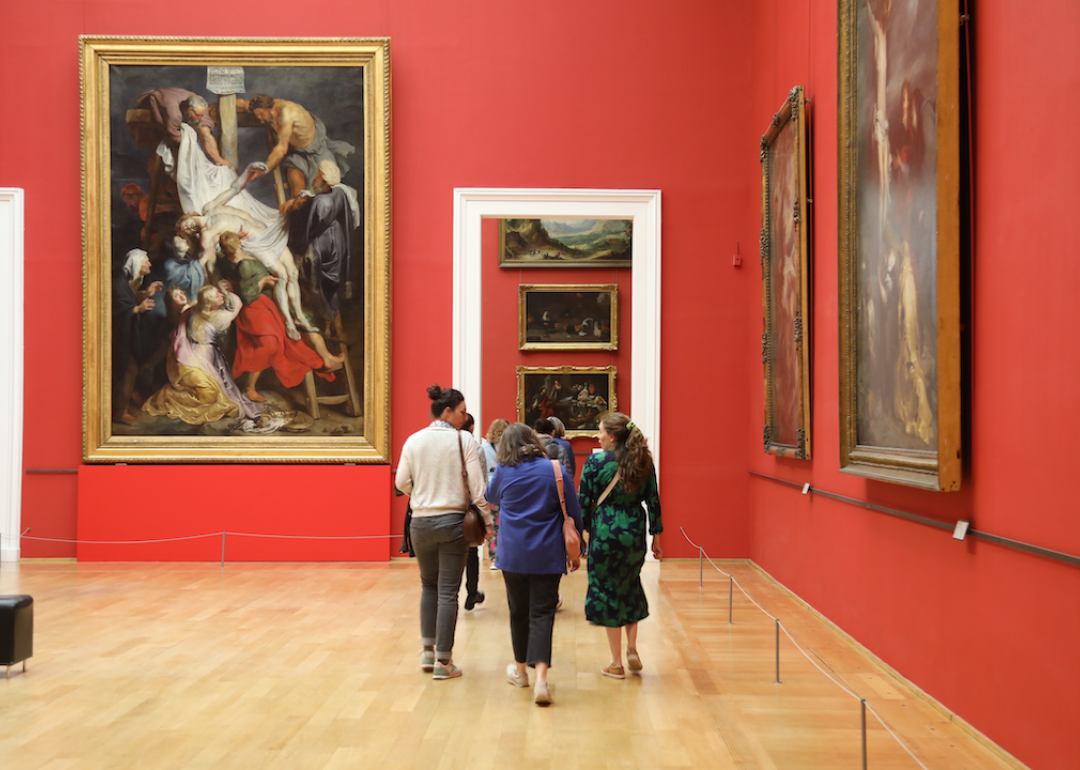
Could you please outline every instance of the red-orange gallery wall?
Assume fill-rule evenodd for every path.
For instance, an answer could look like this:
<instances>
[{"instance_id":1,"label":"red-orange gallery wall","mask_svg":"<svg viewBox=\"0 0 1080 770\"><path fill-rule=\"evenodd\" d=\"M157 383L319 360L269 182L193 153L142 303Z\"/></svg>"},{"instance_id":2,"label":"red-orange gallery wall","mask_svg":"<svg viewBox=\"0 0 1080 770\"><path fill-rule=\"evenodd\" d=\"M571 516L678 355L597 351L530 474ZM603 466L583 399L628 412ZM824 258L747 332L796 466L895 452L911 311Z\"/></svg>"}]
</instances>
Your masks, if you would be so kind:
<instances>
[{"instance_id":1,"label":"red-orange gallery wall","mask_svg":"<svg viewBox=\"0 0 1080 770\"><path fill-rule=\"evenodd\" d=\"M1073 490L1080 425L1080 360L1072 334L1080 270L1072 231L1080 156L1069 130L1078 123L1080 5L1071 0L971 2L974 248L962 491L932 493L841 475L838 470L837 3L807 0L553 0L540 4L468 0L326 0L302 15L282 0L156 4L58 0L50 3L4 3L0 28L0 186L26 189L24 470L75 468L81 464L82 271L78 35L326 37L390 36L392 43L392 442L394 463L406 437L429 421L426 385L451 383L453 189L462 187L615 188L662 190L661 475L667 557L698 557L680 529L712 557L750 558L947 708L1032 768L1075 768L1079 754L1080 568L873 511L761 478L769 476L942 521L969 520L977 530L1080 555L1080 518ZM810 104L812 191L812 460L779 460L762 452L761 275L757 255L760 221L759 138L792 85L804 85ZM357 466L346 476L352 508L319 518L321 468L257 466L160 466L115 484L111 495L149 494L147 515L183 526L189 511L228 487L230 503L273 482L280 490L267 524L299 534L325 535L337 526L381 536L401 531L405 504L391 498L388 466ZM514 410L517 365L554 362L524 357L505 325L515 323L516 284L533 280L485 263L484 322L502 329L484 337L484 418ZM78 475L24 474L22 526L45 538L74 540L81 506L103 506L80 495ZM74 556L72 544L26 540L23 557ZM586 282L619 283L628 299L628 277L606 273ZM369 558L389 559L398 544L386 538ZM120 540L138 530L120 520L111 533ZM618 385L620 403L633 405L627 378ZM630 347L610 360L628 371ZM281 558L308 558L295 548Z\"/></svg>"}]
</instances>

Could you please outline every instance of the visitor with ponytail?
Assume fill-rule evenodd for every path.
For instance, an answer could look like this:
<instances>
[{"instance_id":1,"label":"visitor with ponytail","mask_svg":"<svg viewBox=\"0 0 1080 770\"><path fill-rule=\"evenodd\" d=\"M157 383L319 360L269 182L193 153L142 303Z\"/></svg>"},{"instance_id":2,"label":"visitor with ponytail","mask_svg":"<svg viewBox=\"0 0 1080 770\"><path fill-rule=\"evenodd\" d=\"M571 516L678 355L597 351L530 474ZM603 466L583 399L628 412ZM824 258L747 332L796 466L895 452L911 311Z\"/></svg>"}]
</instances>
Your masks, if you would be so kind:
<instances>
[{"instance_id":1,"label":"visitor with ponytail","mask_svg":"<svg viewBox=\"0 0 1080 770\"><path fill-rule=\"evenodd\" d=\"M613 412L600 419L598 438L602 451L591 455L583 470L578 494L585 527L589 533L588 586L585 606L586 618L592 623L606 628L612 662L602 670L603 675L623 680L627 669L635 673L643 668L637 648L637 624L648 616L648 603L639 577L646 556L646 528L652 536L652 552L658 560L662 555L659 535L663 530L655 469L647 440L639 428L624 414ZM622 663L622 631L624 627L627 639L626 669Z\"/></svg>"},{"instance_id":2,"label":"visitor with ponytail","mask_svg":"<svg viewBox=\"0 0 1080 770\"><path fill-rule=\"evenodd\" d=\"M463 477L463 465L471 499L481 511L487 526L487 538L493 537L489 508L483 494L484 482L477 441L470 432L459 432L465 423L467 415L464 396L455 389L443 389L437 384L428 388L433 422L407 439L402 449L395 482L396 488L409 496L412 510L410 533L420 572L422 586L420 606L421 642L421 669L439 680L461 677L461 669L451 662L458 611L458 595L468 550L463 531L464 513L468 505Z\"/></svg>"}]
</instances>

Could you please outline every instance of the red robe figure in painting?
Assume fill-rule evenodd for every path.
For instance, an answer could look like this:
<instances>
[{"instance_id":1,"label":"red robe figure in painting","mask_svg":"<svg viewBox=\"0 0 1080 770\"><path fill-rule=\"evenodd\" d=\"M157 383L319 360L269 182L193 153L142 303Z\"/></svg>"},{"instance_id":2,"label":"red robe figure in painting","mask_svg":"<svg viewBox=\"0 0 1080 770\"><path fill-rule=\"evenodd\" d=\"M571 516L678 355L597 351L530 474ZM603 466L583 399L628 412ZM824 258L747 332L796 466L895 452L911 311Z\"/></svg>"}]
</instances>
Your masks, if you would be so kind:
<instances>
[{"instance_id":1,"label":"red robe figure in painting","mask_svg":"<svg viewBox=\"0 0 1080 770\"><path fill-rule=\"evenodd\" d=\"M303 334L309 344L291 339L287 334L284 316L274 301L268 296L277 280L259 261L245 254L240 248L240 237L234 233L224 233L220 238L220 244L235 272L239 293L244 305L237 319L237 348L231 373L235 379L247 372L245 395L253 401L262 402L267 400L256 391L257 380L263 370L271 367L284 387L294 387L302 382L306 373L313 370L328 381L335 380L332 372L342 368L343 358L330 355L321 336L310 332Z\"/></svg>"}]
</instances>

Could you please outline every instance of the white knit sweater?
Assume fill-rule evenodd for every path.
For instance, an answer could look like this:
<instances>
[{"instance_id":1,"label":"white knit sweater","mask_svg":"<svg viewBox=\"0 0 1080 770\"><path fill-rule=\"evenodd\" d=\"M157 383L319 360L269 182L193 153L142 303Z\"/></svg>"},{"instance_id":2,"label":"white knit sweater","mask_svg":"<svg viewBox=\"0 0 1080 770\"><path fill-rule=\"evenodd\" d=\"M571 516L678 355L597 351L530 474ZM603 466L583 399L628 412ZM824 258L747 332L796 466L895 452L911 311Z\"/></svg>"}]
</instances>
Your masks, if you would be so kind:
<instances>
[{"instance_id":1,"label":"white knit sweater","mask_svg":"<svg viewBox=\"0 0 1080 770\"><path fill-rule=\"evenodd\" d=\"M414 519L450 513L463 513L466 506L460 451L458 445L460 436L464 451L472 500L482 512L486 524L491 524L490 509L484 495L483 469L481 468L476 439L470 432L460 432L438 421L411 435L404 444L398 466L395 483L399 490L409 495Z\"/></svg>"}]
</instances>

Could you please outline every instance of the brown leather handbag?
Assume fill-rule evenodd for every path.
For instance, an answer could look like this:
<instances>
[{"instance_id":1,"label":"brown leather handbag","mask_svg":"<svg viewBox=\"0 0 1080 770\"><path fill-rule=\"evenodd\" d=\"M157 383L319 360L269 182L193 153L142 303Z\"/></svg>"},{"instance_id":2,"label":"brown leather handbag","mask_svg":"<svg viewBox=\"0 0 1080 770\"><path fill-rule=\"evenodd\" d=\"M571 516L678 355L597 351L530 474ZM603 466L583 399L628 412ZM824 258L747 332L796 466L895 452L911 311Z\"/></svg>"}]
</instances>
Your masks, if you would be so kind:
<instances>
[{"instance_id":1,"label":"brown leather handbag","mask_svg":"<svg viewBox=\"0 0 1080 770\"><path fill-rule=\"evenodd\" d=\"M482 514L478 507L472 501L463 447L462 438L459 431L459 449L462 466L462 475L467 505L463 521L463 533L466 544L471 547L481 546L486 540L486 525Z\"/></svg>"}]
</instances>

